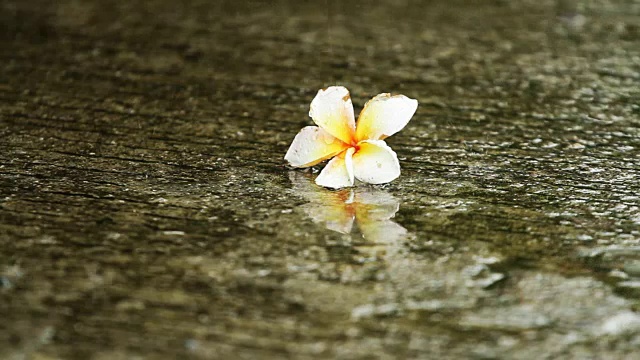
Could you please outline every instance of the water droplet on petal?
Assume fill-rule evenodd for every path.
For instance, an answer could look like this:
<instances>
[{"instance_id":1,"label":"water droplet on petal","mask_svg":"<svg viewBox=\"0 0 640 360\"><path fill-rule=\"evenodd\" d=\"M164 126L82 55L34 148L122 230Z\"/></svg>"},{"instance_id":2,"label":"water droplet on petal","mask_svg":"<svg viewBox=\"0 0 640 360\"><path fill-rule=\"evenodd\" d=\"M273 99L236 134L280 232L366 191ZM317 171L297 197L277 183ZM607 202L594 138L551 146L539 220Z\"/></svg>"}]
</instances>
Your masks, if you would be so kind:
<instances>
[{"instance_id":1,"label":"water droplet on petal","mask_svg":"<svg viewBox=\"0 0 640 360\"><path fill-rule=\"evenodd\" d=\"M331 136L324 135L324 140L325 144L330 145L334 142L335 139Z\"/></svg>"}]
</instances>

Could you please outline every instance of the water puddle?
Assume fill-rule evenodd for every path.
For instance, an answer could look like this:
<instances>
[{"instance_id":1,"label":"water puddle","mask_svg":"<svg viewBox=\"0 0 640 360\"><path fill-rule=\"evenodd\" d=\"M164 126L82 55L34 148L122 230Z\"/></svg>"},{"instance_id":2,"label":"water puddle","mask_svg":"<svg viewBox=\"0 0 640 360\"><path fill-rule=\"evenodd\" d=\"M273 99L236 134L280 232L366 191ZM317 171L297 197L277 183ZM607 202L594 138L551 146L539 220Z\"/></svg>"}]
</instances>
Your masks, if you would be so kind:
<instances>
[{"instance_id":1,"label":"water puddle","mask_svg":"<svg viewBox=\"0 0 640 360\"><path fill-rule=\"evenodd\" d=\"M332 231L343 234L350 235L355 242L361 243L360 238L368 246L386 246L397 243L408 236L408 231L393 220L400 207L401 201L385 190L369 186L361 186L335 191L330 191L316 185L311 177L302 173L293 171L288 174L292 184L292 190L294 194L309 202L298 207L314 222Z\"/></svg>"}]
</instances>

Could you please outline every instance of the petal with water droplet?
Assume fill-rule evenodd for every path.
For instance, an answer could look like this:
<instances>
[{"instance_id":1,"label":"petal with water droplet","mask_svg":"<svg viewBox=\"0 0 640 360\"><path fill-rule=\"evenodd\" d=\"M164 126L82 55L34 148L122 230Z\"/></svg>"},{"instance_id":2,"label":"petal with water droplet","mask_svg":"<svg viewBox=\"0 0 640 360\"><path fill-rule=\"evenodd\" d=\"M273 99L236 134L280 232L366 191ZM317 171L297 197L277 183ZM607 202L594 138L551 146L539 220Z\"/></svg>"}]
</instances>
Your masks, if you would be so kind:
<instances>
[{"instance_id":1,"label":"petal with water droplet","mask_svg":"<svg viewBox=\"0 0 640 360\"><path fill-rule=\"evenodd\" d=\"M337 189L339 188L353 186L354 182L354 176L352 160L352 156L354 152L355 148L349 148L341 154L335 157L329 162L316 179L316 184L326 187Z\"/></svg>"},{"instance_id":2,"label":"petal with water droplet","mask_svg":"<svg viewBox=\"0 0 640 360\"><path fill-rule=\"evenodd\" d=\"M403 95L396 95L392 96L387 93L383 93L376 96L367 103L359 116L356 131L356 138L358 141L367 140L381 140L394 134L404 128L416 111L418 104L417 100L409 98Z\"/></svg>"},{"instance_id":3,"label":"petal with water droplet","mask_svg":"<svg viewBox=\"0 0 640 360\"><path fill-rule=\"evenodd\" d=\"M316 96L312 101L309 114L316 124L337 138L346 143L352 143L355 132L355 122L353 106L350 97L349 91L345 88L341 86L333 86L326 89L319 90Z\"/></svg>"},{"instance_id":4,"label":"petal with water droplet","mask_svg":"<svg viewBox=\"0 0 640 360\"><path fill-rule=\"evenodd\" d=\"M381 140L367 140L358 143L359 149L353 156L353 164L354 174L357 179L363 182L374 184L380 184L389 182L397 178L400 174L400 166L395 152Z\"/></svg>"},{"instance_id":5,"label":"petal with water droplet","mask_svg":"<svg viewBox=\"0 0 640 360\"><path fill-rule=\"evenodd\" d=\"M309 126L304 128L297 134L287 152L285 158L291 166L298 167L307 167L312 166L324 160L328 159L345 150L348 146L344 143L319 127L313 126Z\"/></svg>"}]
</instances>

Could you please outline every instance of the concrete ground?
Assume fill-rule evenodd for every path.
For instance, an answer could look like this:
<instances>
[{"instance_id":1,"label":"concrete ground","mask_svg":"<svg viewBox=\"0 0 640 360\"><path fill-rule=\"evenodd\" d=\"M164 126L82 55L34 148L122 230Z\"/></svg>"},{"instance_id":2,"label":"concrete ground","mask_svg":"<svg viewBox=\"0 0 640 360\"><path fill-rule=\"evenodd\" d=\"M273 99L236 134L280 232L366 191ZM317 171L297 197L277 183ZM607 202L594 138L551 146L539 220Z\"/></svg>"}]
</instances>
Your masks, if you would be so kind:
<instances>
[{"instance_id":1,"label":"concrete ground","mask_svg":"<svg viewBox=\"0 0 640 360\"><path fill-rule=\"evenodd\" d=\"M446 1L345 2L331 1L79 1L1 0L0 4L0 359L634 359L640 343L640 3L628 0ZM336 83L350 88L357 113L369 98L381 92L401 93L419 100L419 109L407 127L387 141L400 157L402 176L388 185L329 191L312 183L319 170L291 170L282 158L297 131L311 123L307 109L317 90Z\"/></svg>"}]
</instances>

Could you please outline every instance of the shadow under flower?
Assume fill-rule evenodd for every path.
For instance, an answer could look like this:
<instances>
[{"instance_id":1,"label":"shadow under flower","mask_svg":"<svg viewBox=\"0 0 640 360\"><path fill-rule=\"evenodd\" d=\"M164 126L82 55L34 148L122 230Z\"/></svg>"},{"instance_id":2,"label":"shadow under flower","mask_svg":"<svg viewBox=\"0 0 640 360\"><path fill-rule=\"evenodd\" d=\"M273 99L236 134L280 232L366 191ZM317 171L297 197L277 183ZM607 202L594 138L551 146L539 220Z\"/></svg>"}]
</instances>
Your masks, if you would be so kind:
<instances>
[{"instance_id":1,"label":"shadow under flower","mask_svg":"<svg viewBox=\"0 0 640 360\"><path fill-rule=\"evenodd\" d=\"M322 225L330 230L350 235L356 228L368 245L388 245L395 244L408 236L407 230L392 220L400 206L400 201L389 193L383 190L371 187L363 187L349 188L337 191L329 191L316 185L309 175L294 171L289 174L294 194L310 202L299 207L314 222Z\"/></svg>"}]
</instances>

